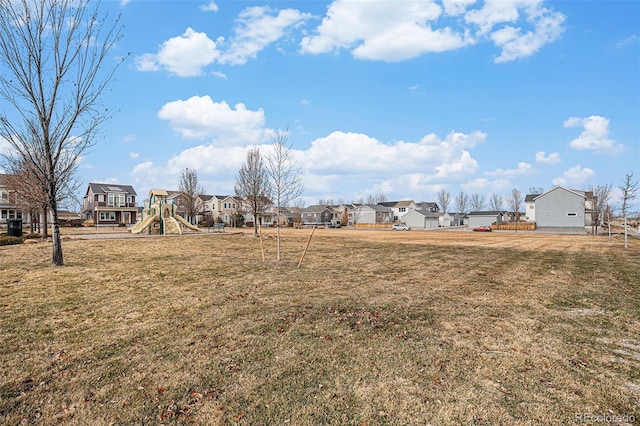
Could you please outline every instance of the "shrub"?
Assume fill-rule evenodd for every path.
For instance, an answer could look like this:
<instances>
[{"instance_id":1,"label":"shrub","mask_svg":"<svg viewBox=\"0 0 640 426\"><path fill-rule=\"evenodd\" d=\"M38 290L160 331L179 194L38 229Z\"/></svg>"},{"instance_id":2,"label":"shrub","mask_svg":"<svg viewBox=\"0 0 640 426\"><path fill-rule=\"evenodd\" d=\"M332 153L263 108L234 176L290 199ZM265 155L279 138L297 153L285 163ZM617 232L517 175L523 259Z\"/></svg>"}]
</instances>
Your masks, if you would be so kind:
<instances>
[{"instance_id":1,"label":"shrub","mask_svg":"<svg viewBox=\"0 0 640 426\"><path fill-rule=\"evenodd\" d=\"M20 244L23 242L22 238L13 236L4 236L0 237L0 246L9 245Z\"/></svg>"}]
</instances>

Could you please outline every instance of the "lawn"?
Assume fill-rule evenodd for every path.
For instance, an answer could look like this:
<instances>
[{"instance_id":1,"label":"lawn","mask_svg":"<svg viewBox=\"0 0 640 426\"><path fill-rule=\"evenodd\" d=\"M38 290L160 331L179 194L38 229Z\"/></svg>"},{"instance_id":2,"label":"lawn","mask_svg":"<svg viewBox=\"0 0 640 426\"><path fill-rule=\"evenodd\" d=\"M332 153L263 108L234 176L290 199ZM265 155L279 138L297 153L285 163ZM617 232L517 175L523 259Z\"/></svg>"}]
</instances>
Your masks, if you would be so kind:
<instances>
[{"instance_id":1,"label":"lawn","mask_svg":"<svg viewBox=\"0 0 640 426\"><path fill-rule=\"evenodd\" d=\"M619 236L610 242L604 237L504 233L355 231L336 229L316 230L301 268L297 266L311 230L283 231L283 261L276 262L273 230L266 231L264 242L266 261L262 260L260 240L248 232L128 239L85 239L68 235L63 243L66 266L50 267L51 245L44 243L0 247L0 424L231 424L354 425L405 424L511 424L634 423L640 420L640 241L633 238L625 251Z\"/></svg>"}]
</instances>

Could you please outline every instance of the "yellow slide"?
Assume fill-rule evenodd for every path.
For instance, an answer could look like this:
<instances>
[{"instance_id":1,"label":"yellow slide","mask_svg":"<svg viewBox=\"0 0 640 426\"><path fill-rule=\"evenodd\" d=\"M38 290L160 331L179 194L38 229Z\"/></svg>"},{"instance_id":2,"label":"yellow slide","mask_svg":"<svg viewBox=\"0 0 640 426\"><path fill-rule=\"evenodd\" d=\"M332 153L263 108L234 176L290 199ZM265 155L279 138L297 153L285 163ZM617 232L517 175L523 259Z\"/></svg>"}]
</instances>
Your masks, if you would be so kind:
<instances>
[{"instance_id":1,"label":"yellow slide","mask_svg":"<svg viewBox=\"0 0 640 426\"><path fill-rule=\"evenodd\" d=\"M190 224L190 223L180 216L178 215L174 215L173 218L181 223L190 229L195 231L199 231L199 228L195 225Z\"/></svg>"},{"instance_id":2,"label":"yellow slide","mask_svg":"<svg viewBox=\"0 0 640 426\"><path fill-rule=\"evenodd\" d=\"M145 229L156 220L158 220L158 216L156 215L148 215L143 221L139 222L129 230L132 233L137 234L144 230Z\"/></svg>"}]
</instances>

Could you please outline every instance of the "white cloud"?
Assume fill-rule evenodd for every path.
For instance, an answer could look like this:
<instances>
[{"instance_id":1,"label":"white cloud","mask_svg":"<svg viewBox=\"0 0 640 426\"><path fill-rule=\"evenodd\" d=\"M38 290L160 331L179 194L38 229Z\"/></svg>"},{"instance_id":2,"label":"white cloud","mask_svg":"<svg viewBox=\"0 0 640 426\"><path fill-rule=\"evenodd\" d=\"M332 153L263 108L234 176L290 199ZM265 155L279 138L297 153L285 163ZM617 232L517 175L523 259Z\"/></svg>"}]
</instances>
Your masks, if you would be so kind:
<instances>
[{"instance_id":1,"label":"white cloud","mask_svg":"<svg viewBox=\"0 0 640 426\"><path fill-rule=\"evenodd\" d=\"M440 52L455 49L467 44L464 33L458 33L447 27L433 30L429 23L442 15L442 8L433 1L370 2L357 2L345 0L337 0L330 5L326 16L314 34L303 38L301 45L302 52L314 54L327 53L342 48L351 49L353 56L360 59L381 60L392 62L406 60L427 52Z\"/></svg>"},{"instance_id":2,"label":"white cloud","mask_svg":"<svg viewBox=\"0 0 640 426\"><path fill-rule=\"evenodd\" d=\"M442 2L446 15L456 16L461 15L465 13L468 7L476 2L476 0L442 0Z\"/></svg>"},{"instance_id":3,"label":"white cloud","mask_svg":"<svg viewBox=\"0 0 640 426\"><path fill-rule=\"evenodd\" d=\"M238 65L245 64L249 58L255 58L258 52L262 50L268 45L282 38L287 28L297 26L311 18L310 14L303 13L294 9L284 9L273 15L273 11L267 7L248 7L238 17L234 36L229 47L219 59L219 63L228 63Z\"/></svg>"},{"instance_id":4,"label":"white cloud","mask_svg":"<svg viewBox=\"0 0 640 426\"><path fill-rule=\"evenodd\" d=\"M389 193L405 194L409 196L416 194L430 194L432 189L451 182L462 182L470 178L479 165L470 153L473 148L484 141L487 136L478 131L467 134L452 132L443 138L430 134L415 142L399 142L385 144L367 135L356 133L334 132L325 137L314 140L307 150L294 150L294 157L298 167L302 170L305 193L312 198L323 197L352 199L370 194ZM155 165L150 162L144 162L135 166L132 172L136 185L144 189L154 187L175 187L181 170L188 167L199 171L199 179L216 181L216 191L229 192L233 190L235 176L246 158L247 143L242 146L221 146L217 141L185 149L162 165ZM258 146L263 155L268 155L272 146L267 142Z\"/></svg>"},{"instance_id":5,"label":"white cloud","mask_svg":"<svg viewBox=\"0 0 640 426\"><path fill-rule=\"evenodd\" d=\"M328 8L327 14L314 33L303 38L301 44L301 52L315 54L334 52L341 49L349 49L354 57L367 60L400 61L416 57L424 53L449 51L484 41L491 41L502 50L495 62L505 62L532 55L537 52L545 45L558 39L562 33L565 16L541 5L543 0L486 0L481 7L472 8L475 0L445 0L442 4L444 9L433 1L371 2L358 2L346 0L335 0ZM463 20L448 17L465 15Z\"/></svg>"},{"instance_id":6,"label":"white cloud","mask_svg":"<svg viewBox=\"0 0 640 426\"><path fill-rule=\"evenodd\" d=\"M203 74L203 68L212 63L220 54L214 41L209 38L205 33L198 32L188 27L183 35L171 38L163 43L156 54L146 53L136 58L135 63L139 71L157 71L163 68L171 73L181 77L191 77Z\"/></svg>"},{"instance_id":7,"label":"white cloud","mask_svg":"<svg viewBox=\"0 0 640 426\"><path fill-rule=\"evenodd\" d=\"M136 134L129 134L125 136L124 135L123 139L122 139L124 143L129 143L135 141L137 138Z\"/></svg>"},{"instance_id":8,"label":"white cloud","mask_svg":"<svg viewBox=\"0 0 640 426\"><path fill-rule=\"evenodd\" d=\"M533 31L528 31L523 33L521 27L505 27L491 34L491 38L497 46L502 48L501 54L495 58L495 63L508 62L520 58L530 56L537 52L545 45L557 40L564 31L563 24L565 20L564 15L557 13L544 13L543 16L537 17Z\"/></svg>"},{"instance_id":9,"label":"white cloud","mask_svg":"<svg viewBox=\"0 0 640 426\"><path fill-rule=\"evenodd\" d=\"M559 153L557 152L550 153L548 154L544 151L538 151L535 156L536 162L550 165L557 164L561 162L561 158Z\"/></svg>"},{"instance_id":10,"label":"white cloud","mask_svg":"<svg viewBox=\"0 0 640 426\"><path fill-rule=\"evenodd\" d=\"M579 165L577 165L565 171L561 177L557 177L552 180L553 185L557 185L567 187L577 186L581 186L587 182L596 175L595 171L589 168L584 168Z\"/></svg>"},{"instance_id":11,"label":"white cloud","mask_svg":"<svg viewBox=\"0 0 640 426\"><path fill-rule=\"evenodd\" d=\"M208 96L194 96L186 100L177 100L165 104L158 113L158 117L163 120L167 120L172 128L180 133L184 138L197 139L216 138L217 143L221 145L249 145L263 142L268 131L264 127L265 119L264 112L261 108L256 111L248 110L244 104L240 103L231 108L225 101L215 102Z\"/></svg>"},{"instance_id":12,"label":"white cloud","mask_svg":"<svg viewBox=\"0 0 640 426\"><path fill-rule=\"evenodd\" d=\"M202 5L201 4L200 10L207 12L217 12L219 9L215 1L210 1L206 3Z\"/></svg>"},{"instance_id":13,"label":"white cloud","mask_svg":"<svg viewBox=\"0 0 640 426\"><path fill-rule=\"evenodd\" d=\"M601 116L592 115L586 118L571 117L564 122L563 126L566 128L579 127L583 127L584 130L579 137L570 142L571 147L578 150L591 150L598 153L604 153L612 155L618 154L624 150L624 146L609 138L609 119Z\"/></svg>"},{"instance_id":14,"label":"white cloud","mask_svg":"<svg viewBox=\"0 0 640 426\"><path fill-rule=\"evenodd\" d=\"M516 169L503 169L499 168L494 171L487 172L483 173L488 176L512 177L514 176L529 175L535 172L535 170L532 165L526 162L519 162Z\"/></svg>"},{"instance_id":15,"label":"white cloud","mask_svg":"<svg viewBox=\"0 0 640 426\"><path fill-rule=\"evenodd\" d=\"M138 159L139 157L139 153L133 152L133 151L129 153L129 157L132 159Z\"/></svg>"},{"instance_id":16,"label":"white cloud","mask_svg":"<svg viewBox=\"0 0 640 426\"><path fill-rule=\"evenodd\" d=\"M621 48L631 44L637 43L640 39L637 34L634 34L622 40L617 43L617 47Z\"/></svg>"}]
</instances>

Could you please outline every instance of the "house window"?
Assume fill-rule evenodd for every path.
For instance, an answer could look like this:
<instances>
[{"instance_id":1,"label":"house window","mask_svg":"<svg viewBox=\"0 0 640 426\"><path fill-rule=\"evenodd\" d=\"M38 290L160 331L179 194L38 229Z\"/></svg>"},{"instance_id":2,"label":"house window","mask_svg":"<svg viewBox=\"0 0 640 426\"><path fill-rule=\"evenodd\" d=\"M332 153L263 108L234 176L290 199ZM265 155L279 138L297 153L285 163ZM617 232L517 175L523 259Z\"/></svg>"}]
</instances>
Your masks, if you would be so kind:
<instances>
[{"instance_id":1,"label":"house window","mask_svg":"<svg viewBox=\"0 0 640 426\"><path fill-rule=\"evenodd\" d=\"M111 193L109 193L108 196L108 206L110 206L110 207L114 206L115 198L115 194Z\"/></svg>"},{"instance_id":2,"label":"house window","mask_svg":"<svg viewBox=\"0 0 640 426\"><path fill-rule=\"evenodd\" d=\"M111 211L112 212L107 212L101 211L100 214L100 221L115 221L115 212Z\"/></svg>"},{"instance_id":3,"label":"house window","mask_svg":"<svg viewBox=\"0 0 640 426\"><path fill-rule=\"evenodd\" d=\"M0 191L0 200L6 202L8 202L8 191Z\"/></svg>"},{"instance_id":4,"label":"house window","mask_svg":"<svg viewBox=\"0 0 640 426\"><path fill-rule=\"evenodd\" d=\"M568 217L577 217L577 213L575 212L567 212L566 215Z\"/></svg>"},{"instance_id":5,"label":"house window","mask_svg":"<svg viewBox=\"0 0 640 426\"><path fill-rule=\"evenodd\" d=\"M119 205L120 207L124 207L126 205L125 202L125 194L120 194L119 197Z\"/></svg>"},{"instance_id":6,"label":"house window","mask_svg":"<svg viewBox=\"0 0 640 426\"><path fill-rule=\"evenodd\" d=\"M104 194L98 194L98 202L103 202L105 201L104 196Z\"/></svg>"},{"instance_id":7,"label":"house window","mask_svg":"<svg viewBox=\"0 0 640 426\"><path fill-rule=\"evenodd\" d=\"M133 196L127 196L127 203L131 203L135 202L133 200Z\"/></svg>"},{"instance_id":8,"label":"house window","mask_svg":"<svg viewBox=\"0 0 640 426\"><path fill-rule=\"evenodd\" d=\"M399 212L406 212L406 208L404 207L400 207L399 210Z\"/></svg>"},{"instance_id":9,"label":"house window","mask_svg":"<svg viewBox=\"0 0 640 426\"><path fill-rule=\"evenodd\" d=\"M2 209L0 218L5 219L7 219L8 212L7 210L3 210Z\"/></svg>"},{"instance_id":10,"label":"house window","mask_svg":"<svg viewBox=\"0 0 640 426\"><path fill-rule=\"evenodd\" d=\"M535 209L535 204L531 203L530 202L529 207L531 210Z\"/></svg>"}]
</instances>

